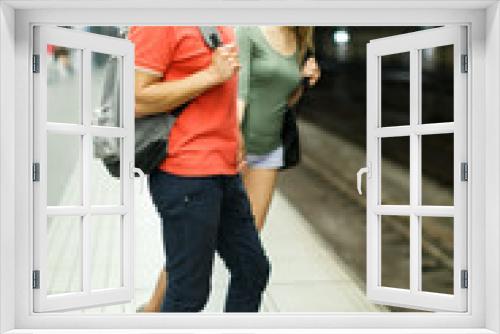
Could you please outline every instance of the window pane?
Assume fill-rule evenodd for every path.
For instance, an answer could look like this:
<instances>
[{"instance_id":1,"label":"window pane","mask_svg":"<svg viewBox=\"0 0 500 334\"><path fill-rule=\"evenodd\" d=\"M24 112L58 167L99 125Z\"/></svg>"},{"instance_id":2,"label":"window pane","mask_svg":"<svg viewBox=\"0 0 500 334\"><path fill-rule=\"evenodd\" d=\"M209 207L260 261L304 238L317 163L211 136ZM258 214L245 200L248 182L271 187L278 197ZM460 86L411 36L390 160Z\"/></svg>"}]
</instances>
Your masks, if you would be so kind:
<instances>
[{"instance_id":1,"label":"window pane","mask_svg":"<svg viewBox=\"0 0 500 334\"><path fill-rule=\"evenodd\" d=\"M422 73L422 123L453 122L454 86L454 72L453 45L448 45L434 48L424 49L421 51Z\"/></svg>"},{"instance_id":2,"label":"window pane","mask_svg":"<svg viewBox=\"0 0 500 334\"><path fill-rule=\"evenodd\" d=\"M120 104L121 68L121 58L106 54L92 52L92 70L91 74L92 98L92 109L94 112L92 120L92 125L120 127L120 123L121 103Z\"/></svg>"},{"instance_id":3,"label":"window pane","mask_svg":"<svg viewBox=\"0 0 500 334\"><path fill-rule=\"evenodd\" d=\"M122 203L121 196L120 163L120 159L111 159L108 155L112 152L118 152L121 154L121 138L97 137L93 137L94 151L94 156L92 162L91 201L92 205L119 205ZM101 159L106 156L108 158Z\"/></svg>"},{"instance_id":4,"label":"window pane","mask_svg":"<svg viewBox=\"0 0 500 334\"><path fill-rule=\"evenodd\" d=\"M47 272L48 294L56 294L82 291L82 228L81 217L77 216L60 216L56 217L49 217L47 224L48 246L47 255L47 264L48 262Z\"/></svg>"},{"instance_id":5,"label":"window pane","mask_svg":"<svg viewBox=\"0 0 500 334\"><path fill-rule=\"evenodd\" d=\"M82 51L78 49L74 49L52 45L47 45L47 52L47 120L50 122L81 124L81 111L82 63Z\"/></svg>"},{"instance_id":6,"label":"window pane","mask_svg":"<svg viewBox=\"0 0 500 334\"><path fill-rule=\"evenodd\" d=\"M395 137L391 138L381 138L381 155L382 159L381 164L381 184L382 204L387 205L409 205L409 156L410 144L409 137Z\"/></svg>"},{"instance_id":7,"label":"window pane","mask_svg":"<svg viewBox=\"0 0 500 334\"><path fill-rule=\"evenodd\" d=\"M381 115L382 127L408 125L410 121L410 52L381 56Z\"/></svg>"},{"instance_id":8,"label":"window pane","mask_svg":"<svg viewBox=\"0 0 500 334\"><path fill-rule=\"evenodd\" d=\"M122 227L121 216L117 215L104 215L102 216L92 216L91 221L91 246L92 258L91 273L92 277L91 279L92 289L101 289L122 287Z\"/></svg>"},{"instance_id":9,"label":"window pane","mask_svg":"<svg viewBox=\"0 0 500 334\"><path fill-rule=\"evenodd\" d=\"M68 135L47 133L47 206L82 205L82 148L81 150L82 137L78 135Z\"/></svg>"},{"instance_id":10,"label":"window pane","mask_svg":"<svg viewBox=\"0 0 500 334\"><path fill-rule=\"evenodd\" d=\"M410 268L410 246L409 242L410 228L410 221L409 217L403 216L382 216L381 219L381 261L382 265L381 270L381 285L385 287L389 287L406 289L410 289L410 282L409 278Z\"/></svg>"},{"instance_id":11,"label":"window pane","mask_svg":"<svg viewBox=\"0 0 500 334\"><path fill-rule=\"evenodd\" d=\"M454 206L453 196L454 186L454 134L441 134L439 135L427 135L421 137L422 145L422 205L433 205Z\"/></svg>"},{"instance_id":12,"label":"window pane","mask_svg":"<svg viewBox=\"0 0 500 334\"><path fill-rule=\"evenodd\" d=\"M453 222L453 218L449 217L421 217L422 227L422 290L425 291L449 294L453 294L453 238L453 233L454 227Z\"/></svg>"}]
</instances>

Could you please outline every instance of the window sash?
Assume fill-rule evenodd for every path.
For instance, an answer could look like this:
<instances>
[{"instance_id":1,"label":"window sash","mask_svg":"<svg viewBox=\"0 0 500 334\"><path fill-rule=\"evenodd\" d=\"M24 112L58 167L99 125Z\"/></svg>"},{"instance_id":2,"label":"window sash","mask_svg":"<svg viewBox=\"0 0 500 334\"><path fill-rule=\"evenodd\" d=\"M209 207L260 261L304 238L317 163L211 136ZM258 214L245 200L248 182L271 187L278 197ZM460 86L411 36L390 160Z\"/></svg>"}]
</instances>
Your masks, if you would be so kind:
<instances>
[{"instance_id":1,"label":"window sash","mask_svg":"<svg viewBox=\"0 0 500 334\"><path fill-rule=\"evenodd\" d=\"M467 184L460 180L460 162L467 162L467 78L461 71L461 55L466 53L466 27L450 26L379 39L371 41L367 47L367 72L368 76L367 113L367 160L372 169L367 183L367 295L371 300L382 304L436 311L454 311L465 312L467 308L467 290L461 288L461 271L467 269ZM454 44L454 121L448 123L420 124L421 102L420 50ZM454 217L453 233L454 241L454 295L447 295L421 291L422 268L421 261L421 216ZM433 206L419 205L422 177L420 169L421 163L420 135L454 133L454 206ZM409 126L381 127L381 56L410 52L410 122ZM381 286L381 258L382 246L381 217L385 215L403 215L409 217L410 243L410 286L408 290ZM381 205L381 138L409 136L410 170L409 168L410 200L409 205Z\"/></svg>"},{"instance_id":2,"label":"window sash","mask_svg":"<svg viewBox=\"0 0 500 334\"><path fill-rule=\"evenodd\" d=\"M39 73L33 75L34 85L34 160L40 164L40 181L34 183L34 247L33 270L40 270L40 289L33 289L34 305L34 312L62 311L130 301L133 295L133 233L133 173L128 169L133 166L134 138L133 127L134 121L133 98L133 46L129 41L68 29L41 26L35 27L34 44L34 52L40 56ZM81 124L47 122L47 45L53 45L80 50L82 55L80 96L81 100L80 112ZM82 291L62 294L48 294L48 259L47 218L56 216L76 216L81 218L81 272L80 272ZM48 187L47 170L47 134L59 134L79 136L81 140L81 154L79 162L82 174L79 178L81 183L81 205L59 206L47 206L47 191ZM121 225L120 236L122 245L121 256L122 286L118 288L111 288L104 290L93 290L91 284L91 215L121 215ZM122 57L121 91L122 105L121 111L122 127L117 128L96 126L91 125L91 55L93 51ZM120 176L122 205L91 205L91 167L93 152L93 138L96 136L121 138L121 169Z\"/></svg>"}]
</instances>

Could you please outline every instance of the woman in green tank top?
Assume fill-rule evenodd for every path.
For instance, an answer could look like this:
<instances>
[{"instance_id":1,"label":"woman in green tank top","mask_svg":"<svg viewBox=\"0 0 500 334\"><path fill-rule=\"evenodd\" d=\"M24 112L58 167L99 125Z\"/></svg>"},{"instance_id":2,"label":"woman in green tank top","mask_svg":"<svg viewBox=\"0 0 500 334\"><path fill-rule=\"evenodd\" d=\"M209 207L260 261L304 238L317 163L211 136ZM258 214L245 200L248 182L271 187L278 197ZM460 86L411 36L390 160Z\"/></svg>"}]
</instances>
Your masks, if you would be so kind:
<instances>
[{"instance_id":1,"label":"woman in green tank top","mask_svg":"<svg viewBox=\"0 0 500 334\"><path fill-rule=\"evenodd\" d=\"M319 78L320 72L317 64L313 57L309 59L302 65L306 51L312 48L312 27L262 26L238 27L236 30L241 68L239 73L238 108L240 123L245 146L247 166L243 172L243 179L251 204L257 228L262 229L271 201L279 168L283 165L283 150L281 136L283 117L287 107L296 104L303 92L302 80L307 77L309 86L314 85Z\"/></svg>"}]
</instances>

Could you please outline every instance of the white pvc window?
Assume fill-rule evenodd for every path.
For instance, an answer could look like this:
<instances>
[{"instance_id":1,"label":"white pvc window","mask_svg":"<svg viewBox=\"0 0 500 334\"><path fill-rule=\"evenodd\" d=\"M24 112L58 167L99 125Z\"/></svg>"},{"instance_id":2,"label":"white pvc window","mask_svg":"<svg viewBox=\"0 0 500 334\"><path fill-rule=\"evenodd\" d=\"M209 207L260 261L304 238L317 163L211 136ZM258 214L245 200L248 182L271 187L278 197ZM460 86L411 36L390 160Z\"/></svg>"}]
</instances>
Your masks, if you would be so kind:
<instances>
[{"instance_id":1,"label":"white pvc window","mask_svg":"<svg viewBox=\"0 0 500 334\"><path fill-rule=\"evenodd\" d=\"M435 311L467 311L467 290L464 284L467 272L467 208L467 184L464 173L464 165L467 161L466 115L467 111L467 67L466 28L456 26L437 28L371 41L367 47L367 73L368 77L367 118L367 296L376 303ZM424 75L427 65L424 60L431 53L448 51L451 70L450 88L452 92L451 103L444 107L450 110L448 119L436 120L426 114L423 82L435 80L432 76ZM435 194L428 195L429 189L422 172L424 163L438 163L424 160L430 136L438 136L452 145L452 152L442 152L449 155L449 174L453 189L449 198ZM444 247L445 240L451 241L451 259L441 259L449 268L451 286L447 291L426 291L426 252L432 252L432 244L428 245L426 233L429 226L434 244ZM407 265L399 269L400 281L394 280L384 274L384 269L394 265L390 258L406 257ZM386 162L385 153L390 149L407 161L407 166L391 165ZM399 94L399 100L407 100L405 104L387 107L384 103L384 94ZM408 82L406 90L392 91L384 86L386 80L392 82ZM398 57L402 59L398 71L391 70L391 65L386 65L391 57ZM390 182L383 179L393 177L398 186L390 192ZM438 226L449 235L440 240L437 235ZM394 113L391 118L385 117L388 112ZM437 100L429 103L443 103ZM394 228L399 234L395 237ZM408 239L400 237L406 234Z\"/></svg>"},{"instance_id":2,"label":"white pvc window","mask_svg":"<svg viewBox=\"0 0 500 334\"><path fill-rule=\"evenodd\" d=\"M133 161L134 119L133 46L129 41L64 28L36 27L34 33L33 81L34 85L34 232L33 276L34 280L34 312L70 310L131 301L133 294L132 242L133 238L133 175L130 171ZM111 56L117 59L120 101L119 112L104 125L97 122L93 111L99 104L103 86L103 66ZM93 150L101 138L108 138L120 148L119 177L112 177ZM105 275L109 272L120 274Z\"/></svg>"}]
</instances>

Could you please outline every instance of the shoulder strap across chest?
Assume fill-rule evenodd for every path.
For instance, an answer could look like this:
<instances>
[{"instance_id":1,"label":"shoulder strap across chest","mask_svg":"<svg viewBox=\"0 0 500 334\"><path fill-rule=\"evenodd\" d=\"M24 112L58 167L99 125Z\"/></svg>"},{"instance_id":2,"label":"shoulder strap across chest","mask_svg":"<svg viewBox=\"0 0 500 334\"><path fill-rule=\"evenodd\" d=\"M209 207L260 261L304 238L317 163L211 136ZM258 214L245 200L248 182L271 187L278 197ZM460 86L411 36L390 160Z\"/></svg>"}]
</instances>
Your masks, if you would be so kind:
<instances>
[{"instance_id":1,"label":"shoulder strap across chest","mask_svg":"<svg viewBox=\"0 0 500 334\"><path fill-rule=\"evenodd\" d=\"M208 47L213 50L214 49L223 45L222 39L219 32L215 26L200 26L198 27L203 38Z\"/></svg>"}]
</instances>

